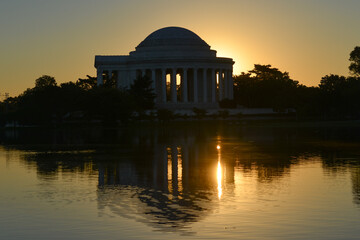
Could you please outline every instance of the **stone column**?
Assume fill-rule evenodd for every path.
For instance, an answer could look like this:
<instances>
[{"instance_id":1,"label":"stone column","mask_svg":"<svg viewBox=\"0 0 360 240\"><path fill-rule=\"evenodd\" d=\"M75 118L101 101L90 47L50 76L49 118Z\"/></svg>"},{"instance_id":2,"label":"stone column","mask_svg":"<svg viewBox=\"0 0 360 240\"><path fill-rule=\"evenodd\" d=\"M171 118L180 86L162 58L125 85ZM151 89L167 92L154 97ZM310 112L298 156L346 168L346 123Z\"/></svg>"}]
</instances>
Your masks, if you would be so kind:
<instances>
[{"instance_id":1,"label":"stone column","mask_svg":"<svg viewBox=\"0 0 360 240\"><path fill-rule=\"evenodd\" d=\"M207 68L204 68L203 71L203 102L206 103L207 101Z\"/></svg>"},{"instance_id":2,"label":"stone column","mask_svg":"<svg viewBox=\"0 0 360 240\"><path fill-rule=\"evenodd\" d=\"M156 87L156 69L152 69L151 72L152 70L152 79L151 77L152 82L151 87L152 85L153 93L157 94ZM157 99L154 100L157 101ZM158 98L157 96L156 98Z\"/></svg>"},{"instance_id":3,"label":"stone column","mask_svg":"<svg viewBox=\"0 0 360 240\"><path fill-rule=\"evenodd\" d=\"M181 81L182 87L182 101L185 103L189 102L188 101L188 95L187 78L187 68L184 68L183 70L182 83Z\"/></svg>"},{"instance_id":4,"label":"stone column","mask_svg":"<svg viewBox=\"0 0 360 240\"><path fill-rule=\"evenodd\" d=\"M194 68L193 71L194 71L193 86L194 86L193 89L194 93L193 91L194 96L193 94L194 98L194 103L197 103L198 101L198 91L197 87L198 81L197 73L198 69L196 68Z\"/></svg>"},{"instance_id":5,"label":"stone column","mask_svg":"<svg viewBox=\"0 0 360 240\"><path fill-rule=\"evenodd\" d=\"M131 76L131 71L123 71L122 75L123 79L123 87L125 88L129 88L129 84Z\"/></svg>"},{"instance_id":6,"label":"stone column","mask_svg":"<svg viewBox=\"0 0 360 240\"><path fill-rule=\"evenodd\" d=\"M161 99L163 103L166 103L167 102L166 89L166 69L162 69L162 73L161 86Z\"/></svg>"},{"instance_id":7,"label":"stone column","mask_svg":"<svg viewBox=\"0 0 360 240\"><path fill-rule=\"evenodd\" d=\"M215 69L211 69L211 100L214 104L216 101L216 76Z\"/></svg>"},{"instance_id":8,"label":"stone column","mask_svg":"<svg viewBox=\"0 0 360 240\"><path fill-rule=\"evenodd\" d=\"M103 70L101 68L97 68L97 86L103 85Z\"/></svg>"},{"instance_id":9,"label":"stone column","mask_svg":"<svg viewBox=\"0 0 360 240\"><path fill-rule=\"evenodd\" d=\"M219 79L218 78L219 82L219 100L220 102L223 98L223 80L222 73L222 69L219 69L219 75L218 73Z\"/></svg>"},{"instance_id":10,"label":"stone column","mask_svg":"<svg viewBox=\"0 0 360 240\"><path fill-rule=\"evenodd\" d=\"M226 68L224 71L224 93L223 98L228 98L228 71Z\"/></svg>"},{"instance_id":11,"label":"stone column","mask_svg":"<svg viewBox=\"0 0 360 240\"><path fill-rule=\"evenodd\" d=\"M121 87L121 83L122 77L119 75L121 74L120 70L116 70L116 81L115 85L116 83L116 88L120 88Z\"/></svg>"},{"instance_id":12,"label":"stone column","mask_svg":"<svg viewBox=\"0 0 360 240\"><path fill-rule=\"evenodd\" d=\"M128 87L130 88L131 84L133 84L135 79L137 78L137 70L136 69L132 71L131 70L130 76L131 76L128 83Z\"/></svg>"},{"instance_id":13,"label":"stone column","mask_svg":"<svg viewBox=\"0 0 360 240\"><path fill-rule=\"evenodd\" d=\"M171 101L172 103L176 103L177 101L177 91L176 86L177 88L176 81L176 70L178 69L174 68L172 69L171 78L170 86L171 88Z\"/></svg>"},{"instance_id":14,"label":"stone column","mask_svg":"<svg viewBox=\"0 0 360 240\"><path fill-rule=\"evenodd\" d=\"M107 79L108 83L106 84L109 84L112 79L112 70L108 70L108 74Z\"/></svg>"}]
</instances>

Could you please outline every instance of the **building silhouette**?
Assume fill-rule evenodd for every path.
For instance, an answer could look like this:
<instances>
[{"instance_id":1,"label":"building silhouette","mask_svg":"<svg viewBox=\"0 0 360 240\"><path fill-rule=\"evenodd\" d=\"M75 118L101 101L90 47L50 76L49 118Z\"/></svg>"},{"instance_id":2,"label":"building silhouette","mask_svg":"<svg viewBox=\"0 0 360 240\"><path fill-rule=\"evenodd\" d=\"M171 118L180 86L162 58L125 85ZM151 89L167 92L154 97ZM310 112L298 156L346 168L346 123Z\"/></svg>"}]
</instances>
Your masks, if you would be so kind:
<instances>
[{"instance_id":1,"label":"building silhouette","mask_svg":"<svg viewBox=\"0 0 360 240\"><path fill-rule=\"evenodd\" d=\"M167 27L158 30L152 33L141 42L129 55L119 56L95 56L95 66L97 70L97 84L101 85L109 81L115 81L118 88L129 88L135 79L141 76L146 76L152 80L152 86L157 96L155 100L156 106L162 108L176 108L183 109L196 107L207 108L216 108L218 101L225 99L233 99L233 83L232 74L234 61L230 58L221 58L216 56L216 51L211 49L209 45L197 35L191 31L184 28L176 27Z\"/></svg>"}]
</instances>

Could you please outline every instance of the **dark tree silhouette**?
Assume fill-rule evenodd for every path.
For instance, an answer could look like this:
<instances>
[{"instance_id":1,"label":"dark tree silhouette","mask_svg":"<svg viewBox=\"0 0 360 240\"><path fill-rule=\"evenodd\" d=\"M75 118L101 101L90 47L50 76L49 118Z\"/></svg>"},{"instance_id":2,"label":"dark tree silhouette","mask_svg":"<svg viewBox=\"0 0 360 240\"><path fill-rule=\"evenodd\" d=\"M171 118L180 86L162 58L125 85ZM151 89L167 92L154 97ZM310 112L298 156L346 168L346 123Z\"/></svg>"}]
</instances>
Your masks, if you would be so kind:
<instances>
[{"instance_id":1,"label":"dark tree silhouette","mask_svg":"<svg viewBox=\"0 0 360 240\"><path fill-rule=\"evenodd\" d=\"M325 119L329 117L338 119L345 118L351 118L358 117L360 104L360 78L352 77L347 77L336 75L327 75L323 77L319 85L321 96L322 110L324 113Z\"/></svg>"},{"instance_id":2,"label":"dark tree silhouette","mask_svg":"<svg viewBox=\"0 0 360 240\"><path fill-rule=\"evenodd\" d=\"M360 76L360 47L358 46L357 45L351 53L350 52L350 57L349 59L351 63L350 64L349 69L351 74L355 76Z\"/></svg>"},{"instance_id":3,"label":"dark tree silhouette","mask_svg":"<svg viewBox=\"0 0 360 240\"><path fill-rule=\"evenodd\" d=\"M330 95L334 95L338 93L345 84L346 82L346 77L337 75L330 74L332 75L327 75L322 78L319 85L320 89L325 93L329 94Z\"/></svg>"},{"instance_id":4,"label":"dark tree silhouette","mask_svg":"<svg viewBox=\"0 0 360 240\"><path fill-rule=\"evenodd\" d=\"M104 86L97 88L97 79L88 75L85 79L79 78L76 83L71 82L63 83L58 86L54 77L44 75L35 80L35 87L27 89L17 97L9 98L0 103L0 126L10 121L16 121L22 124L48 124L54 122L66 121L66 116L71 116L73 111L85 117L81 120L102 120L106 122L116 123L120 121L125 122L133 118L133 112L137 111L141 116L145 110L154 108L154 100L156 96L152 87L152 82L148 76L138 77L131 86L129 90L115 88L116 84L113 80L117 78L116 74L106 78ZM298 118L307 119L311 118L334 119L360 119L360 47L356 46L350 54L351 63L349 68L353 76L349 77L330 74L323 77L318 87L307 87L291 79L289 74L271 66L256 64L250 72L234 76L234 101L226 99L220 102L220 107L229 108L239 105L247 107L263 107L272 108L279 111L285 108L296 108ZM158 118L163 121L171 119L175 116L171 111L158 109ZM197 111L200 117L201 112Z\"/></svg>"},{"instance_id":5,"label":"dark tree silhouette","mask_svg":"<svg viewBox=\"0 0 360 240\"><path fill-rule=\"evenodd\" d=\"M58 123L76 120L77 121L100 120L104 123L116 124L120 121L125 124L131 117L135 110L140 112L146 109L153 108L155 95L151 86L151 81L146 77L136 79L130 90L112 88L108 86L96 87L96 78L87 75L87 79L79 79L76 83L70 82L63 83L57 86L55 78L45 75L35 80L35 88L30 88L25 91L16 98L9 98L10 101L0 102L0 122L2 125L8 121L17 121L21 124L42 125L47 125L53 123ZM75 119L71 116L81 116Z\"/></svg>"},{"instance_id":6,"label":"dark tree silhouette","mask_svg":"<svg viewBox=\"0 0 360 240\"><path fill-rule=\"evenodd\" d=\"M309 87L300 84L297 88L296 92L295 101L295 107L297 114L298 118L308 119L315 118L320 118L322 113L321 96L319 87Z\"/></svg>"},{"instance_id":7,"label":"dark tree silhouette","mask_svg":"<svg viewBox=\"0 0 360 240\"><path fill-rule=\"evenodd\" d=\"M117 86L116 78L118 77L111 75L110 77L109 75L105 77L104 80L104 84L102 86L106 88L116 88Z\"/></svg>"},{"instance_id":8,"label":"dark tree silhouette","mask_svg":"<svg viewBox=\"0 0 360 240\"><path fill-rule=\"evenodd\" d=\"M134 99L127 91L119 89L113 88L95 88L90 91L89 92L87 106L86 104L85 111L89 113L90 118L103 120L106 123L114 123L119 119L122 123L126 123L130 118L133 112L136 107L135 104Z\"/></svg>"},{"instance_id":9,"label":"dark tree silhouette","mask_svg":"<svg viewBox=\"0 0 360 240\"><path fill-rule=\"evenodd\" d=\"M87 78L81 79L83 78L79 78L76 82L76 85L85 90L87 90L95 88L97 85L97 78L95 77L91 77L93 76L86 75Z\"/></svg>"},{"instance_id":10,"label":"dark tree silhouette","mask_svg":"<svg viewBox=\"0 0 360 240\"><path fill-rule=\"evenodd\" d=\"M298 86L298 82L290 79L288 72L280 72L277 68L272 68L271 65L263 65L255 64L253 70L234 77L234 93L235 101L240 105L248 107L269 107L277 109L281 109L289 107L294 107L295 103L296 90Z\"/></svg>"},{"instance_id":11,"label":"dark tree silhouette","mask_svg":"<svg viewBox=\"0 0 360 240\"><path fill-rule=\"evenodd\" d=\"M152 109L154 106L154 100L156 96L152 87L152 80L147 76L142 76L144 77L139 76L130 87L130 94L134 97L136 102L139 109L137 110L141 110Z\"/></svg>"},{"instance_id":12,"label":"dark tree silhouette","mask_svg":"<svg viewBox=\"0 0 360 240\"><path fill-rule=\"evenodd\" d=\"M39 88L55 87L57 84L55 78L47 75L44 75L39 78L35 80L35 88L41 89Z\"/></svg>"}]
</instances>

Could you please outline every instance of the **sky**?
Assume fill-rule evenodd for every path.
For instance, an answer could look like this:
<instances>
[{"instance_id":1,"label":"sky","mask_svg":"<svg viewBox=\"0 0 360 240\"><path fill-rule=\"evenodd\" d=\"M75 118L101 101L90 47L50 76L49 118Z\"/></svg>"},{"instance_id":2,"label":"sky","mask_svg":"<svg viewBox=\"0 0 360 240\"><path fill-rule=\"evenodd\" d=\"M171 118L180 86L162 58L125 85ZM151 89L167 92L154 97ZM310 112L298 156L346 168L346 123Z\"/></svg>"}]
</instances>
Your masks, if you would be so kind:
<instances>
[{"instance_id":1,"label":"sky","mask_svg":"<svg viewBox=\"0 0 360 240\"><path fill-rule=\"evenodd\" d=\"M94 59L96 55L128 55L144 39L153 32L161 28L171 26L184 27L196 33L214 49L219 57L229 57L235 59L234 75L253 69L254 64L270 64L282 71L289 72L291 78L306 86L317 86L323 76L330 74L348 75L349 55L355 46L360 46L359 15L360 0L180 0L16 0L0 0L0 95L6 92L15 97L28 88L34 87L35 80L42 75L54 76L58 84L83 78L87 75L95 76Z\"/></svg>"}]
</instances>

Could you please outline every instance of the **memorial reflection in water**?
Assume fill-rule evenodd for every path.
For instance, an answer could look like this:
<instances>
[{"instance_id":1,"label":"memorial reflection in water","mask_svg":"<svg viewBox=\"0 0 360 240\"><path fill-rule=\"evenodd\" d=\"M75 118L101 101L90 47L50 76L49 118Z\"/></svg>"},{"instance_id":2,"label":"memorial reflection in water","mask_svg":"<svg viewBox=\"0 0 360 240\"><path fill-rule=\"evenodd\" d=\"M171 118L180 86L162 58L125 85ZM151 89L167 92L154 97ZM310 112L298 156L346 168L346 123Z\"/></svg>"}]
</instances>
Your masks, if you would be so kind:
<instances>
[{"instance_id":1,"label":"memorial reflection in water","mask_svg":"<svg viewBox=\"0 0 360 240\"><path fill-rule=\"evenodd\" d=\"M109 208L116 212L130 216L141 211L146 218L146 222L155 224L156 227L173 231L186 227L187 223L198 221L214 209L217 200L221 198L222 192L223 171L220 146L215 140L203 143L196 142L195 137L177 138L172 144L160 143L153 145L151 151L145 150L149 154L144 158L124 162L120 161L116 163L112 162L104 163L98 162L99 176L99 189L98 193L99 209ZM133 200L130 208L129 199Z\"/></svg>"},{"instance_id":2,"label":"memorial reflection in water","mask_svg":"<svg viewBox=\"0 0 360 240\"><path fill-rule=\"evenodd\" d=\"M333 196L336 192L344 191L338 206L348 203L346 188L338 186L348 184L352 203L358 208L360 204L360 154L358 146L359 139L352 138L350 142L343 139L335 141L329 137L328 130L317 130L318 135L310 138L306 129L297 131L267 128L220 127L211 129L203 125L195 129L186 127L173 130L166 129L96 130L82 132L78 135L74 132L59 131L54 135L50 135L31 146L18 143L34 136L28 132L8 133L0 136L4 147L0 152L18 153L23 165L30 170L35 168L41 186L51 185L55 182L59 182L59 187L46 189L47 193L39 196L51 196L53 201L66 196L66 201L76 202L78 195L59 191L60 185L75 181L82 186L87 194L93 194L99 217L109 216L143 223L152 229L168 232L179 232L190 234L200 231L192 229L195 223L215 224L208 219L222 211L229 220L222 220L228 225L238 221L244 221L238 226L254 223L246 226L256 228L257 222L264 223L262 219L267 213L273 211L270 218L279 219L290 211L300 215L308 212L300 209L312 209L317 207L305 205L307 199L313 195L315 200L321 200L325 205L340 200ZM302 190L317 185L317 191L304 196ZM305 174L314 174L318 179L307 178ZM295 194L293 198L285 198L291 193ZM332 213L326 210L322 216ZM283 213L279 205L285 206ZM360 136L352 129L354 136ZM335 191L325 191L330 187ZM319 227L319 222L312 223ZM79 181L87 178L87 182ZM339 150L341 144L343 151Z\"/></svg>"}]
</instances>

